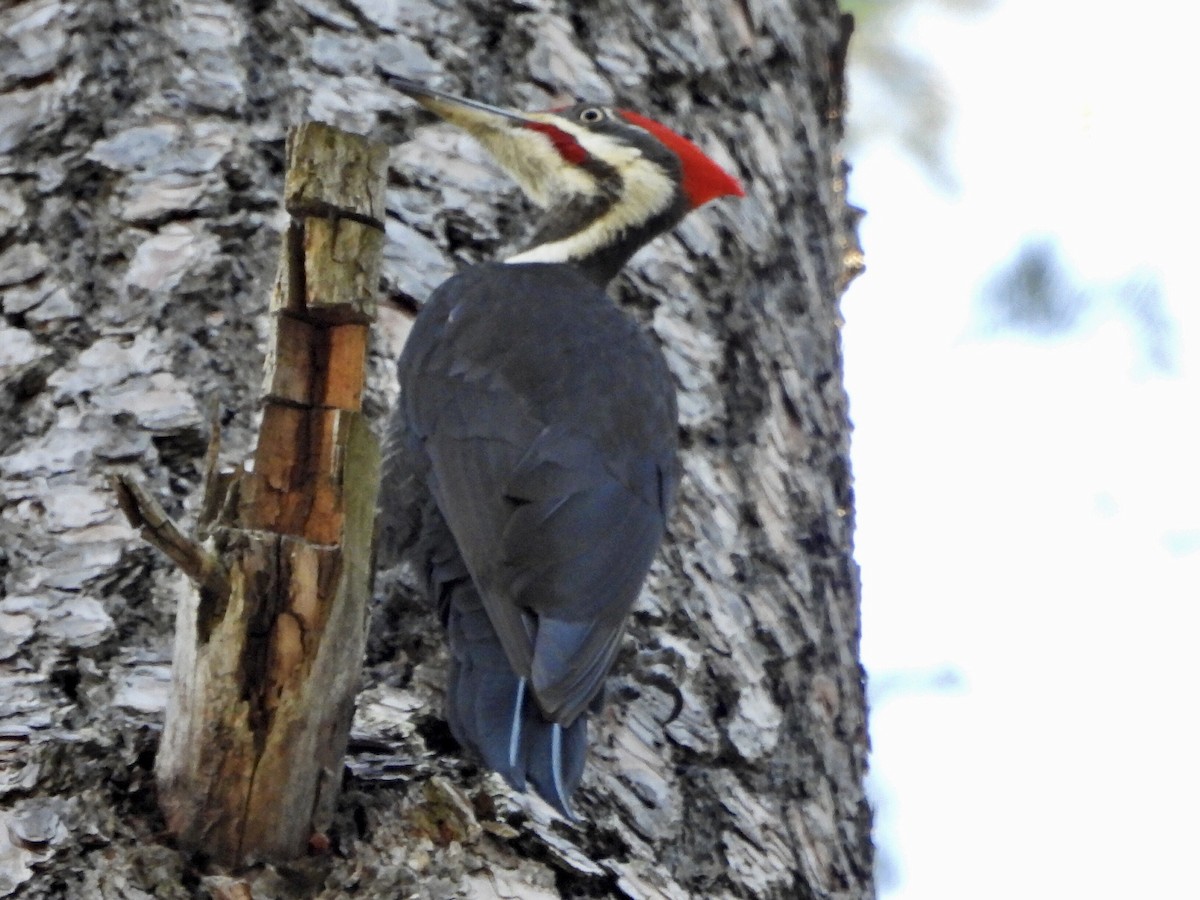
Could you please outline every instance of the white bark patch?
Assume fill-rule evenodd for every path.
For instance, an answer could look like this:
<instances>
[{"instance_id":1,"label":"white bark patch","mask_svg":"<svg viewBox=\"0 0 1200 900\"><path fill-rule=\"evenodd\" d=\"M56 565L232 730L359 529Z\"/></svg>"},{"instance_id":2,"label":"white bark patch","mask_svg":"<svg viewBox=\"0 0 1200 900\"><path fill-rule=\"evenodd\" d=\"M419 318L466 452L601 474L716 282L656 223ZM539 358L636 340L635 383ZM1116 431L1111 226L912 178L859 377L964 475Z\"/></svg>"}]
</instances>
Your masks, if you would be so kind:
<instances>
[{"instance_id":1,"label":"white bark patch","mask_svg":"<svg viewBox=\"0 0 1200 900\"><path fill-rule=\"evenodd\" d=\"M779 741L779 727L782 722L782 713L760 680L749 685L740 691L734 715L728 729L730 739L741 756L750 761L759 760L774 751Z\"/></svg>"},{"instance_id":2,"label":"white bark patch","mask_svg":"<svg viewBox=\"0 0 1200 900\"><path fill-rule=\"evenodd\" d=\"M0 381L4 381L19 370L49 355L51 351L47 348L40 346L32 334L22 329L11 328L0 323Z\"/></svg>"},{"instance_id":3,"label":"white bark patch","mask_svg":"<svg viewBox=\"0 0 1200 900\"><path fill-rule=\"evenodd\" d=\"M22 802L10 810L0 810L0 896L7 897L33 875L33 866L47 861L54 855L56 848L67 836L67 829L55 809L59 804L55 801L36 799Z\"/></svg>"},{"instance_id":4,"label":"white bark patch","mask_svg":"<svg viewBox=\"0 0 1200 900\"><path fill-rule=\"evenodd\" d=\"M195 262L217 253L218 244L216 238L204 231L200 225L172 223L163 227L159 232L142 243L137 250L125 277L126 285L143 288L152 291L170 291L177 287Z\"/></svg>"},{"instance_id":5,"label":"white bark patch","mask_svg":"<svg viewBox=\"0 0 1200 900\"><path fill-rule=\"evenodd\" d=\"M104 640L115 626L113 620L98 601L91 597L73 596L65 599L54 607L39 629L40 633L70 645L82 648L93 646Z\"/></svg>"},{"instance_id":6,"label":"white bark patch","mask_svg":"<svg viewBox=\"0 0 1200 900\"><path fill-rule=\"evenodd\" d=\"M113 700L114 705L140 713L159 713L165 710L169 693L170 681L170 666L165 664L140 666L130 671L122 678Z\"/></svg>"},{"instance_id":7,"label":"white bark patch","mask_svg":"<svg viewBox=\"0 0 1200 900\"><path fill-rule=\"evenodd\" d=\"M10 611L5 607L9 605L6 601L0 601L0 660L10 659L23 643L33 636L36 625L36 619L31 613L16 611Z\"/></svg>"},{"instance_id":8,"label":"white bark patch","mask_svg":"<svg viewBox=\"0 0 1200 900\"><path fill-rule=\"evenodd\" d=\"M110 495L79 485L64 485L51 488L42 495L42 504L45 510L44 527L50 531L63 531L108 522L114 516L114 502Z\"/></svg>"},{"instance_id":9,"label":"white bark patch","mask_svg":"<svg viewBox=\"0 0 1200 900\"><path fill-rule=\"evenodd\" d=\"M14 244L0 255L0 288L19 284L30 280L42 274L50 264L46 254L38 244Z\"/></svg>"}]
</instances>

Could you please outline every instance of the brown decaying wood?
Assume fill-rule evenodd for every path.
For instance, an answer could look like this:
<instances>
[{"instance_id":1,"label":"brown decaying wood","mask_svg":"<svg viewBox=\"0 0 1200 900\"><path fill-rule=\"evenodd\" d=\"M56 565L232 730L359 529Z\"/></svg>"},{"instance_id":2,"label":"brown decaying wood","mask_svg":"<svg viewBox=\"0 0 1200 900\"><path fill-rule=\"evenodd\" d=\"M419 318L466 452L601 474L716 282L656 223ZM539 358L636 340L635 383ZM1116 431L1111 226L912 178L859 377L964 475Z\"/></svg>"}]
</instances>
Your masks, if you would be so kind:
<instances>
[{"instance_id":1,"label":"brown decaying wood","mask_svg":"<svg viewBox=\"0 0 1200 900\"><path fill-rule=\"evenodd\" d=\"M272 307L271 351L265 368L263 417L252 467L230 475L209 467L200 530L210 536L213 551L184 535L148 495L127 478L116 481L121 507L145 538L168 554L194 581L179 603L171 693L156 769L161 807L170 830L183 848L229 865L300 857L332 818L361 669L370 578L371 537L379 467L379 445L360 413L369 326L373 317L382 233L379 218L386 154L380 146L325 126L308 123L289 135L288 210L302 219L287 231Z\"/></svg>"}]
</instances>

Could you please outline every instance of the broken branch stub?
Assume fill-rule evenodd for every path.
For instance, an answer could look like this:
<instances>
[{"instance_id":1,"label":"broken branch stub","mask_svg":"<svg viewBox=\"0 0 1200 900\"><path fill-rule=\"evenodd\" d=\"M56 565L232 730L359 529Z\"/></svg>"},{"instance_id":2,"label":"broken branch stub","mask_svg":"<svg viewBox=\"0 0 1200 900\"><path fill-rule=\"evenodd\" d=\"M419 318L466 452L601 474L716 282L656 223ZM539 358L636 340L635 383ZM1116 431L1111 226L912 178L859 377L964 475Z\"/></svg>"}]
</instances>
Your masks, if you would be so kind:
<instances>
[{"instance_id":1,"label":"broken branch stub","mask_svg":"<svg viewBox=\"0 0 1200 900\"><path fill-rule=\"evenodd\" d=\"M308 123L289 134L286 206L292 216L271 303L272 330L263 391L263 417L252 465L222 472L208 466L198 540L183 537L147 496L122 485L122 509L148 540L168 553L194 581L181 595L175 641L172 687L156 768L160 803L169 829L182 847L228 866L303 856L313 835L325 831L332 817L363 659L370 581L371 540L379 474L380 446L360 413L369 326L374 317L380 257L387 148L325 125Z\"/></svg>"}]
</instances>

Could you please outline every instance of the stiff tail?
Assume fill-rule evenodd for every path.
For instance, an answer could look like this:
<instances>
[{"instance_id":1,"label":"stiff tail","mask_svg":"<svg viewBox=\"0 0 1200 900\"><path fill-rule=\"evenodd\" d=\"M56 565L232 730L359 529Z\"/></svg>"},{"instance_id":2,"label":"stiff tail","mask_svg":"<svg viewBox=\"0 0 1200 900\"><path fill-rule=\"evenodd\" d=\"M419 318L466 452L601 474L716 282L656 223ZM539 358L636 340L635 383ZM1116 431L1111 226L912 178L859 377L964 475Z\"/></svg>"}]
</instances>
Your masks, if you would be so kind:
<instances>
[{"instance_id":1,"label":"stiff tail","mask_svg":"<svg viewBox=\"0 0 1200 900\"><path fill-rule=\"evenodd\" d=\"M569 801L581 781L587 753L587 712L580 715L568 727L547 720L540 711L525 678L520 677L512 670L469 578L453 584L443 610L452 658L445 715L457 741L477 754L487 767L500 774L516 789L525 791L527 784L568 819L576 820Z\"/></svg>"}]
</instances>

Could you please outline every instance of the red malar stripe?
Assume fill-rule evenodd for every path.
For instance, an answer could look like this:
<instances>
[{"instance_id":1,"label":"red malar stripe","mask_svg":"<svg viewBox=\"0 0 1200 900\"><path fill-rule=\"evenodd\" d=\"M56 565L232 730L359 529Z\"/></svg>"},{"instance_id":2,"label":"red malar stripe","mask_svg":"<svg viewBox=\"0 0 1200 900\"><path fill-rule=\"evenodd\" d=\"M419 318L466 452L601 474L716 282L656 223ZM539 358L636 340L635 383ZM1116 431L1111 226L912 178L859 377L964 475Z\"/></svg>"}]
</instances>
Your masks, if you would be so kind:
<instances>
[{"instance_id":1,"label":"red malar stripe","mask_svg":"<svg viewBox=\"0 0 1200 900\"><path fill-rule=\"evenodd\" d=\"M536 121L525 121L524 127L547 135L560 155L565 161L577 165L582 164L588 155L586 151L571 134L548 123Z\"/></svg>"}]
</instances>

